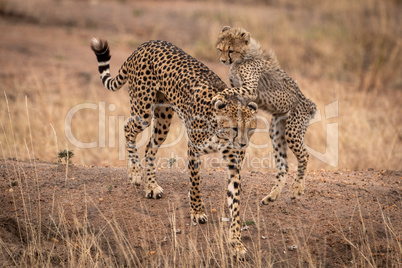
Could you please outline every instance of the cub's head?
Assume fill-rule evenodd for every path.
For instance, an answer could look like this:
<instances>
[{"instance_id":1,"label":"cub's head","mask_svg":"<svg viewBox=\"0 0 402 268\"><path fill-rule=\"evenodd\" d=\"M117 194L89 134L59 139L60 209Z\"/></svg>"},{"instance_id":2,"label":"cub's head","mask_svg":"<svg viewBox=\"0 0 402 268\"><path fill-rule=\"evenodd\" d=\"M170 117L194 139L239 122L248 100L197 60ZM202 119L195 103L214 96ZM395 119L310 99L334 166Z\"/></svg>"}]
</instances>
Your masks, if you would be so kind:
<instances>
[{"instance_id":1,"label":"cub's head","mask_svg":"<svg viewBox=\"0 0 402 268\"><path fill-rule=\"evenodd\" d=\"M249 145L249 141L255 130L257 125L256 117L255 117L258 108L256 103L250 102L245 105L236 99L231 99L227 100L219 100L215 102L215 108L217 112L218 133L217 136L220 139L231 144L233 147L243 149Z\"/></svg>"},{"instance_id":2,"label":"cub's head","mask_svg":"<svg viewBox=\"0 0 402 268\"><path fill-rule=\"evenodd\" d=\"M216 46L217 49L220 54L220 60L223 64L228 65L235 63L239 63L243 61L249 49L250 44L251 40L250 33L245 30L241 28L232 28L229 26L225 26L221 31L218 37L218 40Z\"/></svg>"}]
</instances>

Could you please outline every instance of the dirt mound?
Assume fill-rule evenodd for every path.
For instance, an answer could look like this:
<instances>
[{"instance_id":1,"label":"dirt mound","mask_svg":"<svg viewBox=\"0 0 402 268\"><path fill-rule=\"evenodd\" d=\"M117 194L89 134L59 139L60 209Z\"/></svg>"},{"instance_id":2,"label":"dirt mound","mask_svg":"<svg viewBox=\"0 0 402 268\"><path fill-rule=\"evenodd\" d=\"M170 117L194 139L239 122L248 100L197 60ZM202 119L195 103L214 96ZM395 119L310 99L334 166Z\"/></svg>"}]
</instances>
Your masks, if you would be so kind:
<instances>
[{"instance_id":1,"label":"dirt mound","mask_svg":"<svg viewBox=\"0 0 402 268\"><path fill-rule=\"evenodd\" d=\"M7 265L40 263L54 266L70 263L82 264L88 262L118 265L157 265L201 263L208 266L221 265L223 261L231 263L230 254L225 241L228 228L225 190L227 181L225 171L221 170L202 171L202 192L209 219L208 224L193 226L190 221L188 197L188 173L173 169L163 169L157 172L157 179L165 191L162 200L152 200L145 198L143 189L132 185L126 178L125 168L69 166L67 172L65 165L40 162L0 161L0 196L3 210L0 214L1 261ZM243 172L241 201L243 226L242 238L248 250L246 266L324 266L339 267L366 264L389 267L397 267L401 251L401 171L310 171L307 177L307 190L300 200L290 201L288 184L278 201L263 207L259 202L272 186L275 176L274 172Z\"/></svg>"}]
</instances>

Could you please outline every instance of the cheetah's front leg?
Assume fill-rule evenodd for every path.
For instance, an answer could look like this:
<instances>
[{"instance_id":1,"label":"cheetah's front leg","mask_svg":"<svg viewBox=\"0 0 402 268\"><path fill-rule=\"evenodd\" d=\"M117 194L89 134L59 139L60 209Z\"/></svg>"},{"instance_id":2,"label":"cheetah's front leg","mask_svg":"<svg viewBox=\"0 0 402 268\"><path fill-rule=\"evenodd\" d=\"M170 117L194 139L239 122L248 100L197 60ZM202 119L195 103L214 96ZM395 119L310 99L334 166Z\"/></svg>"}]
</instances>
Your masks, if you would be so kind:
<instances>
[{"instance_id":1,"label":"cheetah's front leg","mask_svg":"<svg viewBox=\"0 0 402 268\"><path fill-rule=\"evenodd\" d=\"M240 212L240 194L241 186L240 173L240 168L244 158L244 151L230 150L225 150L223 153L223 157L227 165L229 173L228 189L227 194L227 199L229 208L231 215L231 221L229 237L229 242L234 252L234 256L238 259L243 260L247 250L241 241L241 235Z\"/></svg>"},{"instance_id":2,"label":"cheetah's front leg","mask_svg":"<svg viewBox=\"0 0 402 268\"><path fill-rule=\"evenodd\" d=\"M193 150L189 149L188 154L189 164L188 162L188 167L190 174L190 196L191 214L191 218L193 222L198 223L207 223L207 217L204 211L204 205L202 201L200 189L200 178L199 174L201 161L200 161L199 157Z\"/></svg>"}]
</instances>

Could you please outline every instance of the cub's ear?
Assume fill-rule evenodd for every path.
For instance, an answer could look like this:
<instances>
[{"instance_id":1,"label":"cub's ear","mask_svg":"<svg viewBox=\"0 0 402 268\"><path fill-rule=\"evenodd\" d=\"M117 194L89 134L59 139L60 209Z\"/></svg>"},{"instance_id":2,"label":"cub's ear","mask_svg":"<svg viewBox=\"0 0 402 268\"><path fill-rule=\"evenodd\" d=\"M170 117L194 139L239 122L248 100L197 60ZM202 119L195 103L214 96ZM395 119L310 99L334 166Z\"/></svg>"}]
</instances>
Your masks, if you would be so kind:
<instances>
[{"instance_id":1,"label":"cub's ear","mask_svg":"<svg viewBox=\"0 0 402 268\"><path fill-rule=\"evenodd\" d=\"M229 30L230 29L232 28L229 26L224 26L222 30L221 29L221 33Z\"/></svg>"},{"instance_id":2,"label":"cub's ear","mask_svg":"<svg viewBox=\"0 0 402 268\"><path fill-rule=\"evenodd\" d=\"M217 110L220 110L226 107L227 104L225 103L221 100L217 100L214 105Z\"/></svg>"},{"instance_id":3,"label":"cub's ear","mask_svg":"<svg viewBox=\"0 0 402 268\"><path fill-rule=\"evenodd\" d=\"M249 102L247 106L252 109L252 110L257 111L258 107L258 105L254 102Z\"/></svg>"},{"instance_id":4,"label":"cub's ear","mask_svg":"<svg viewBox=\"0 0 402 268\"><path fill-rule=\"evenodd\" d=\"M241 36L244 41L246 45L248 45L250 41L251 36L252 35L248 32L245 31L241 33Z\"/></svg>"}]
</instances>

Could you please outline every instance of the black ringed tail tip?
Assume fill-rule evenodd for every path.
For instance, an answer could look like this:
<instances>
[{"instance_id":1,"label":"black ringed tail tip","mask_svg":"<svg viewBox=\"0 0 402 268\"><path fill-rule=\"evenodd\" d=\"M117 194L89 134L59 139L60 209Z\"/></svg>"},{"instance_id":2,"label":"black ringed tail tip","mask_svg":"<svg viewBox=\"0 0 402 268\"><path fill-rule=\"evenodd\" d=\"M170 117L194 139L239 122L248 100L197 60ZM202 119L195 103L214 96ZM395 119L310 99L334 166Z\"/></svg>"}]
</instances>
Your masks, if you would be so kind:
<instances>
[{"instance_id":1,"label":"black ringed tail tip","mask_svg":"<svg viewBox=\"0 0 402 268\"><path fill-rule=\"evenodd\" d=\"M91 48L92 50L95 54L97 58L98 63L102 66L104 67L108 67L109 63L109 61L111 58L110 52L108 44L109 43L105 40L104 40L97 38L93 38L91 41Z\"/></svg>"},{"instance_id":2,"label":"black ringed tail tip","mask_svg":"<svg viewBox=\"0 0 402 268\"><path fill-rule=\"evenodd\" d=\"M94 52L94 53L98 55L99 54L105 54L109 49L108 42L105 40L104 40L97 38L93 37L91 41L91 48Z\"/></svg>"}]
</instances>

